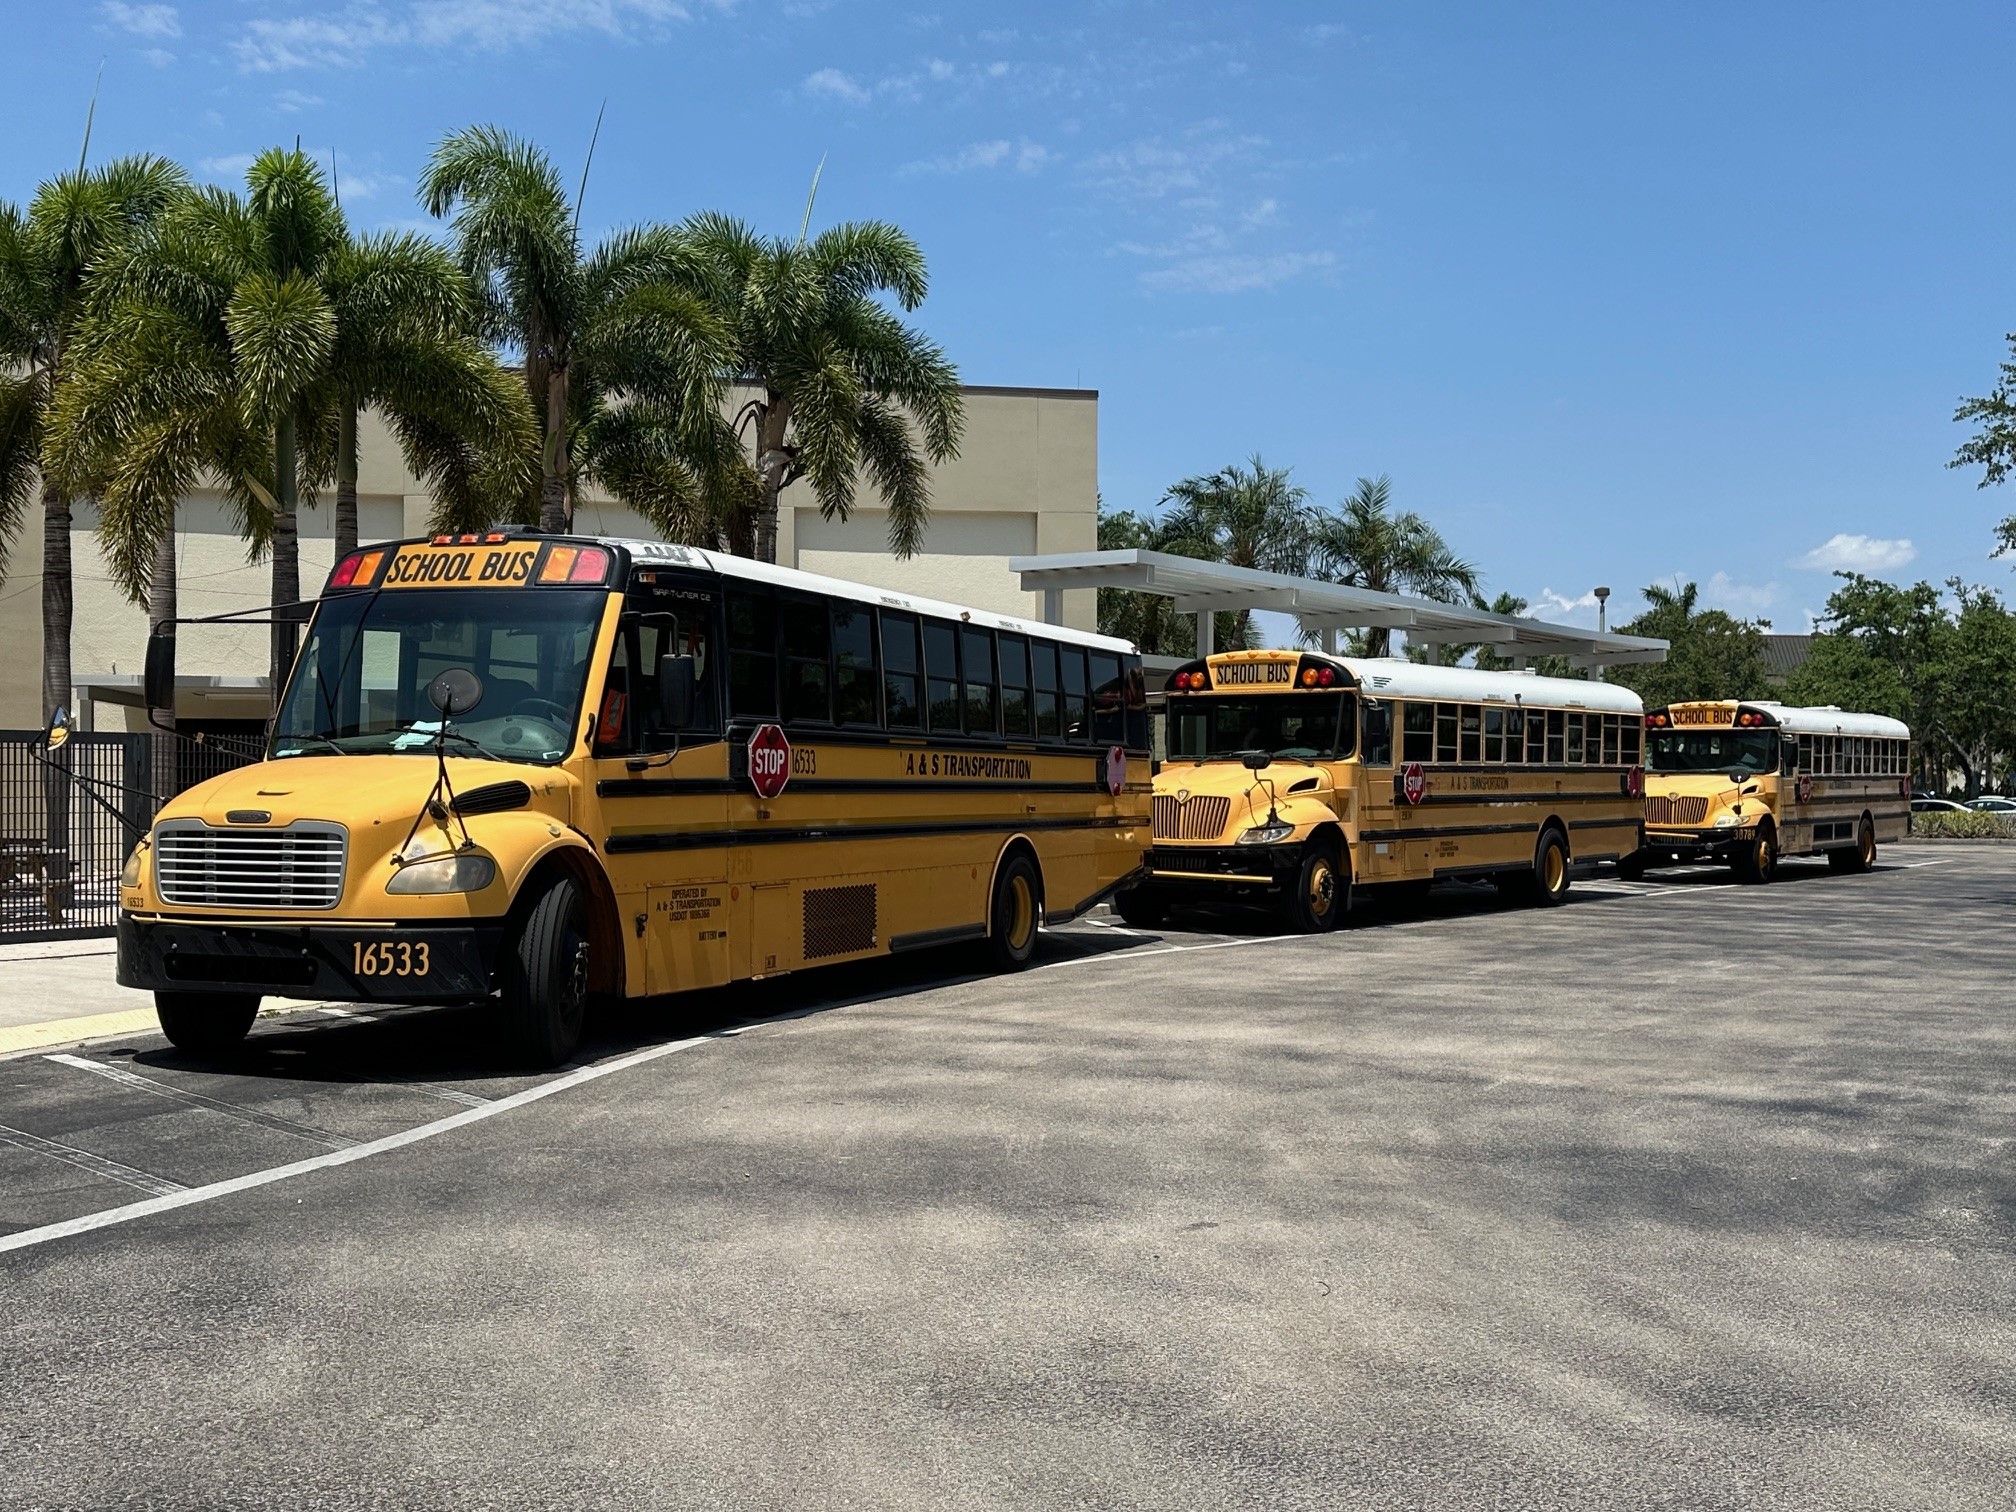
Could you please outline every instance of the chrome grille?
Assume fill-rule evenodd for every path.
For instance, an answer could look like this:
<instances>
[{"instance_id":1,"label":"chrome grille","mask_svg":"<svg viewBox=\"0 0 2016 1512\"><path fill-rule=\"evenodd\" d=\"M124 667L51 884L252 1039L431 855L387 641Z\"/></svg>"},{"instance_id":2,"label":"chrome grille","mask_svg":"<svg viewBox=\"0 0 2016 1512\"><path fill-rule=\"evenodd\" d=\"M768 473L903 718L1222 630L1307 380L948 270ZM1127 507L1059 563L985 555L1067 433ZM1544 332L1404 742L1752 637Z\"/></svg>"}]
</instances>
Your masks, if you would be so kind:
<instances>
[{"instance_id":1,"label":"chrome grille","mask_svg":"<svg viewBox=\"0 0 2016 1512\"><path fill-rule=\"evenodd\" d=\"M1183 840L1216 839L1220 837L1229 818L1231 799L1224 796L1200 796L1181 801L1173 795L1159 794L1154 796L1152 812L1153 838Z\"/></svg>"},{"instance_id":2,"label":"chrome grille","mask_svg":"<svg viewBox=\"0 0 2016 1512\"><path fill-rule=\"evenodd\" d=\"M197 819L165 822L156 830L154 852L155 879L163 901L169 904L281 910L319 910L335 908L341 897L347 851L347 832L337 824L301 820L282 828L214 828Z\"/></svg>"},{"instance_id":3,"label":"chrome grille","mask_svg":"<svg viewBox=\"0 0 2016 1512\"><path fill-rule=\"evenodd\" d=\"M1676 797L1650 797L1646 799L1645 820L1648 825L1699 825L1706 820L1709 802L1705 796L1680 796Z\"/></svg>"}]
</instances>

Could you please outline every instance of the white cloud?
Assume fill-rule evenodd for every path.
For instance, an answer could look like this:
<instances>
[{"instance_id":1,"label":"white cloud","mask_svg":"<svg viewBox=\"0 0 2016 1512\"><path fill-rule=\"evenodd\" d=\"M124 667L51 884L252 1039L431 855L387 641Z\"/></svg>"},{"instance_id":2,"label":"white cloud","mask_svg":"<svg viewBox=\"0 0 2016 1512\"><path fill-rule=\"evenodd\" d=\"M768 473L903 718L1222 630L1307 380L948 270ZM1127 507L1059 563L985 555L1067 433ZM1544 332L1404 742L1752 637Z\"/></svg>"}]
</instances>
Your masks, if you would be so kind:
<instances>
[{"instance_id":1,"label":"white cloud","mask_svg":"<svg viewBox=\"0 0 2016 1512\"><path fill-rule=\"evenodd\" d=\"M292 113L319 106L324 103L322 97L301 90L287 89L275 93L273 98L276 109L288 113Z\"/></svg>"},{"instance_id":2,"label":"white cloud","mask_svg":"<svg viewBox=\"0 0 2016 1512\"><path fill-rule=\"evenodd\" d=\"M1592 620L1599 601L1592 591L1574 597L1568 596L1548 587L1542 589L1531 611L1536 617L1565 616L1585 617Z\"/></svg>"},{"instance_id":3,"label":"white cloud","mask_svg":"<svg viewBox=\"0 0 2016 1512\"><path fill-rule=\"evenodd\" d=\"M1206 187L1225 170L1257 157L1269 145L1266 137L1228 132L1222 122L1206 121L1175 138L1151 137L1092 156L1086 163L1085 175L1091 186L1127 197L1151 199L1190 194Z\"/></svg>"},{"instance_id":4,"label":"white cloud","mask_svg":"<svg viewBox=\"0 0 2016 1512\"><path fill-rule=\"evenodd\" d=\"M467 47L492 51L525 46L559 35L587 31L623 39L692 17L696 7L718 12L732 10L739 0L698 0L691 6L679 0L408 0L393 6L375 0L353 0L348 6L295 16L254 18L231 45L241 71L257 73L302 68L359 66L373 50L394 46Z\"/></svg>"},{"instance_id":5,"label":"white cloud","mask_svg":"<svg viewBox=\"0 0 2016 1512\"><path fill-rule=\"evenodd\" d=\"M167 67L175 61L176 55L168 50L159 48L141 49L140 56L152 66L158 69Z\"/></svg>"},{"instance_id":6,"label":"white cloud","mask_svg":"<svg viewBox=\"0 0 2016 1512\"><path fill-rule=\"evenodd\" d=\"M174 5L153 3L129 4L116 0L106 0L99 10L113 25L134 36L152 39L178 38L181 34L178 10Z\"/></svg>"},{"instance_id":7,"label":"white cloud","mask_svg":"<svg viewBox=\"0 0 2016 1512\"><path fill-rule=\"evenodd\" d=\"M251 152L201 158L197 166L206 175L215 180L241 180L256 158Z\"/></svg>"},{"instance_id":8,"label":"white cloud","mask_svg":"<svg viewBox=\"0 0 2016 1512\"><path fill-rule=\"evenodd\" d=\"M927 61L926 70L931 80L943 82L952 79L956 71L955 65L945 59L933 58Z\"/></svg>"},{"instance_id":9,"label":"white cloud","mask_svg":"<svg viewBox=\"0 0 2016 1512\"><path fill-rule=\"evenodd\" d=\"M1907 538L1888 539L1859 534L1837 533L1824 543L1798 559L1794 565L1811 570L1871 573L1901 568L1914 560L1917 554L1913 543Z\"/></svg>"},{"instance_id":10,"label":"white cloud","mask_svg":"<svg viewBox=\"0 0 2016 1512\"><path fill-rule=\"evenodd\" d=\"M1142 288L1159 293L1236 293L1263 290L1334 265L1335 255L1326 251L1261 254L1232 254L1185 259L1141 274Z\"/></svg>"},{"instance_id":11,"label":"white cloud","mask_svg":"<svg viewBox=\"0 0 2016 1512\"><path fill-rule=\"evenodd\" d=\"M1726 572L1718 571L1700 589L1700 602L1707 607L1720 608L1742 617L1753 617L1760 612L1770 609L1777 599L1778 585L1774 582L1758 585L1735 582Z\"/></svg>"},{"instance_id":12,"label":"white cloud","mask_svg":"<svg viewBox=\"0 0 2016 1512\"><path fill-rule=\"evenodd\" d=\"M971 144L957 152L908 164L902 171L907 174L931 173L954 174L1011 167L1021 174L1035 174L1057 159L1057 154L1040 144L1024 139L1018 144L1007 139L996 139Z\"/></svg>"},{"instance_id":13,"label":"white cloud","mask_svg":"<svg viewBox=\"0 0 2016 1512\"><path fill-rule=\"evenodd\" d=\"M1005 77L1010 71L1011 65L1005 61L996 61L989 64L985 71L988 77L993 78Z\"/></svg>"},{"instance_id":14,"label":"white cloud","mask_svg":"<svg viewBox=\"0 0 2016 1512\"><path fill-rule=\"evenodd\" d=\"M859 105L867 103L871 97L869 90L838 69L825 68L808 75L802 86L805 93L812 96L834 99L848 104Z\"/></svg>"},{"instance_id":15,"label":"white cloud","mask_svg":"<svg viewBox=\"0 0 2016 1512\"><path fill-rule=\"evenodd\" d=\"M1270 197L1262 199L1241 215L1241 224L1251 230L1274 223L1279 219L1280 204L1276 199Z\"/></svg>"}]
</instances>

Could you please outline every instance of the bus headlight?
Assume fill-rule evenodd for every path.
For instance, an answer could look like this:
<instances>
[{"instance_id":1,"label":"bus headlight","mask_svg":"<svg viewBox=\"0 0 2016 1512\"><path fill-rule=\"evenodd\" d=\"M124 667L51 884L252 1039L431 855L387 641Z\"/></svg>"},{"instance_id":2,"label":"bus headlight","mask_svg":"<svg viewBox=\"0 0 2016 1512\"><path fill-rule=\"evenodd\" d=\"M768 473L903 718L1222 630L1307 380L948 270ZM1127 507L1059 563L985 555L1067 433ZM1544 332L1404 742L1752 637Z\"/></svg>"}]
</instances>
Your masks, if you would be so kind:
<instances>
[{"instance_id":1,"label":"bus headlight","mask_svg":"<svg viewBox=\"0 0 2016 1512\"><path fill-rule=\"evenodd\" d=\"M134 889L141 886L145 859L151 847L151 841L143 838L135 846L125 864L120 877L120 887L127 889Z\"/></svg>"},{"instance_id":2,"label":"bus headlight","mask_svg":"<svg viewBox=\"0 0 2016 1512\"><path fill-rule=\"evenodd\" d=\"M1713 827L1720 829L1736 827L1739 821L1735 815L1726 813L1716 815L1713 821Z\"/></svg>"},{"instance_id":3,"label":"bus headlight","mask_svg":"<svg viewBox=\"0 0 2016 1512\"><path fill-rule=\"evenodd\" d=\"M1293 834L1295 826L1284 822L1276 822L1250 828L1240 835L1235 843L1242 845L1257 845L1276 844L1286 840Z\"/></svg>"},{"instance_id":4,"label":"bus headlight","mask_svg":"<svg viewBox=\"0 0 2016 1512\"><path fill-rule=\"evenodd\" d=\"M478 851L466 851L429 857L404 863L387 882L386 889L389 894L445 894L475 892L487 886L496 878L497 870L493 857Z\"/></svg>"}]
</instances>

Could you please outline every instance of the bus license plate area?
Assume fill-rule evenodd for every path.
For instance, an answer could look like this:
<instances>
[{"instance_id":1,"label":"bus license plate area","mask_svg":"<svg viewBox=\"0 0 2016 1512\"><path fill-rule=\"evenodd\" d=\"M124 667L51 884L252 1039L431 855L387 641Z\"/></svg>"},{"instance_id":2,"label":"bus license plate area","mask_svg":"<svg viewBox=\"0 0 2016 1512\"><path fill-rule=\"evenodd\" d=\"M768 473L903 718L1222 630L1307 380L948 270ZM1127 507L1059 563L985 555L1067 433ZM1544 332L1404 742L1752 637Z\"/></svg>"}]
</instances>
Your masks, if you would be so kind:
<instances>
[{"instance_id":1,"label":"bus license plate area","mask_svg":"<svg viewBox=\"0 0 2016 1512\"><path fill-rule=\"evenodd\" d=\"M460 1001L488 996L503 931L499 922L427 929L387 928L215 926L127 920L121 930L122 982L130 964L130 985L179 990L253 991L265 995L346 1001Z\"/></svg>"}]
</instances>

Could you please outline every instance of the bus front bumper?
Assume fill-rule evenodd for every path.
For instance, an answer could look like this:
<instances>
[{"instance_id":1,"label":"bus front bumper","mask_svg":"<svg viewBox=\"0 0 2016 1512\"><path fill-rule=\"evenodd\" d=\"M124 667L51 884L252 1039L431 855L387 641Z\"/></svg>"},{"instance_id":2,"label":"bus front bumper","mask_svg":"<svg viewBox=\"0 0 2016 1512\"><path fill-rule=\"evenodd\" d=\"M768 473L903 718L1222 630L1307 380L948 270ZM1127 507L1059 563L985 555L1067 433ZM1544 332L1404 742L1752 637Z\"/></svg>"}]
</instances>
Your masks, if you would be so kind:
<instances>
[{"instance_id":1,"label":"bus front bumper","mask_svg":"<svg viewBox=\"0 0 2016 1512\"><path fill-rule=\"evenodd\" d=\"M371 927L336 924L228 923L140 917L122 913L117 929L117 982L123 986L157 991L254 993L304 999L367 1002L457 1003L483 998L491 992L504 936L503 920Z\"/></svg>"},{"instance_id":2,"label":"bus front bumper","mask_svg":"<svg viewBox=\"0 0 2016 1512\"><path fill-rule=\"evenodd\" d=\"M1731 860L1738 854L1747 851L1756 834L1755 826L1697 830L1649 829L1645 832L1643 846L1637 857L1645 864L1653 866Z\"/></svg>"},{"instance_id":3,"label":"bus front bumper","mask_svg":"<svg viewBox=\"0 0 2016 1512\"><path fill-rule=\"evenodd\" d=\"M1148 854L1144 883L1168 888L1173 897L1233 896L1274 891L1295 881L1302 863L1303 851L1300 842L1274 846L1176 846L1157 844Z\"/></svg>"}]
</instances>

